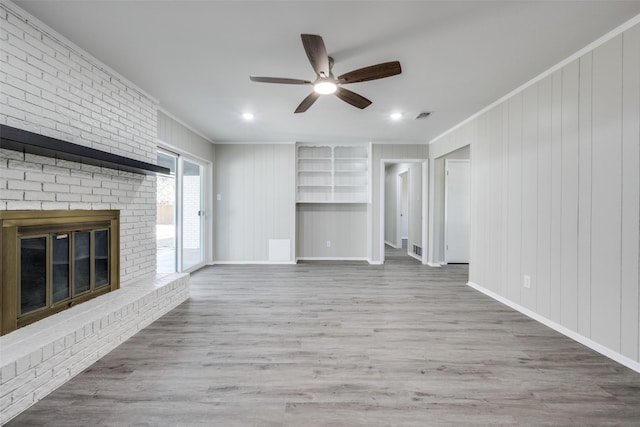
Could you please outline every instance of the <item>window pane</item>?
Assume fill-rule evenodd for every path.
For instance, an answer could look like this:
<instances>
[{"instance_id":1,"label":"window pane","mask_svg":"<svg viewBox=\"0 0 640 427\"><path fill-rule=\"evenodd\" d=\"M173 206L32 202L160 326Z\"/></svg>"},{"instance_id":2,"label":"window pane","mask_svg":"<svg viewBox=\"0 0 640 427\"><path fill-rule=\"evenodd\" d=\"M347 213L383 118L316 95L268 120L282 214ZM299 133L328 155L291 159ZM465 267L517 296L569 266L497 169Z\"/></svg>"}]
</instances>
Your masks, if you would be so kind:
<instances>
[{"instance_id":1,"label":"window pane","mask_svg":"<svg viewBox=\"0 0 640 427\"><path fill-rule=\"evenodd\" d=\"M94 232L95 275L95 289L109 284L109 235L108 230L99 230Z\"/></svg>"},{"instance_id":2,"label":"window pane","mask_svg":"<svg viewBox=\"0 0 640 427\"><path fill-rule=\"evenodd\" d=\"M52 244L53 258L52 278L53 294L53 302L55 303L61 301L70 297L69 280L69 267L70 263L69 246L69 234L61 234L53 236Z\"/></svg>"},{"instance_id":3,"label":"window pane","mask_svg":"<svg viewBox=\"0 0 640 427\"><path fill-rule=\"evenodd\" d=\"M170 175L158 175L157 180L157 222L156 226L157 238L157 273L171 273L176 271L176 220L175 216L176 208L176 176L177 158L169 154L158 152L158 165L166 167L170 169Z\"/></svg>"},{"instance_id":4,"label":"window pane","mask_svg":"<svg viewBox=\"0 0 640 427\"><path fill-rule=\"evenodd\" d=\"M36 309L44 307L46 303L46 237L38 237L21 239L20 274L20 280L21 314L27 313Z\"/></svg>"},{"instance_id":5,"label":"window pane","mask_svg":"<svg viewBox=\"0 0 640 427\"><path fill-rule=\"evenodd\" d=\"M76 295L89 290L90 286L90 232L74 232L74 294Z\"/></svg>"}]
</instances>

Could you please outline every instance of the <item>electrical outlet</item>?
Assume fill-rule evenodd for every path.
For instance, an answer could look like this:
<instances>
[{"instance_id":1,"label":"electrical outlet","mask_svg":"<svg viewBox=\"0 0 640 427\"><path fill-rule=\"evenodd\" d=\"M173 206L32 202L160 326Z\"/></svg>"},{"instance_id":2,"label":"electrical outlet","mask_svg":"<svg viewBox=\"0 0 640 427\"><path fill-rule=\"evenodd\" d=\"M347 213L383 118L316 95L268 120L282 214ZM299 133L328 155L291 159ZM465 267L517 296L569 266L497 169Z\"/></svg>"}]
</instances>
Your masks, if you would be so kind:
<instances>
[{"instance_id":1,"label":"electrical outlet","mask_svg":"<svg viewBox=\"0 0 640 427\"><path fill-rule=\"evenodd\" d=\"M528 288L527 289L531 288L531 277L527 275L525 275L523 280L523 284L524 288Z\"/></svg>"},{"instance_id":2,"label":"electrical outlet","mask_svg":"<svg viewBox=\"0 0 640 427\"><path fill-rule=\"evenodd\" d=\"M331 247L331 241L327 240L329 241L326 241L326 247L329 248Z\"/></svg>"},{"instance_id":3,"label":"electrical outlet","mask_svg":"<svg viewBox=\"0 0 640 427\"><path fill-rule=\"evenodd\" d=\"M222 198L221 194L218 193L216 197L217 201L221 201L222 199Z\"/></svg>"}]
</instances>

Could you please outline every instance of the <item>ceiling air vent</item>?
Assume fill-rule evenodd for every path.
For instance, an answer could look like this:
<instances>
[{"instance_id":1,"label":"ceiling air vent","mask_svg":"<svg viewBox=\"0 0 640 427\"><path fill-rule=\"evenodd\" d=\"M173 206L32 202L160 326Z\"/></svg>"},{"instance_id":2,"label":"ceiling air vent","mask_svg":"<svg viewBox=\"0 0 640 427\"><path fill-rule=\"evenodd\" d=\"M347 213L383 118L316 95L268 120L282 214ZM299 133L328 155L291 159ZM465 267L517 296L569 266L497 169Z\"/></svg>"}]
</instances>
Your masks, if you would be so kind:
<instances>
[{"instance_id":1,"label":"ceiling air vent","mask_svg":"<svg viewBox=\"0 0 640 427\"><path fill-rule=\"evenodd\" d=\"M430 116L431 114L431 112L422 112L418 114L415 119L417 120L420 119L424 119Z\"/></svg>"}]
</instances>

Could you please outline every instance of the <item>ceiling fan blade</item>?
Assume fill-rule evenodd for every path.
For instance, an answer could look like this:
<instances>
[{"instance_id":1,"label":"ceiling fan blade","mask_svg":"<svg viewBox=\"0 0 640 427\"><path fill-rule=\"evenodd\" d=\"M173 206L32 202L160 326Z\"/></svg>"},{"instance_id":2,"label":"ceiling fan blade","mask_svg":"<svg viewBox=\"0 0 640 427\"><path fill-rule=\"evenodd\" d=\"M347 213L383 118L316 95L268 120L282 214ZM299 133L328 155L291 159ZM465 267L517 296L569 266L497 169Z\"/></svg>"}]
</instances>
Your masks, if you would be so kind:
<instances>
[{"instance_id":1,"label":"ceiling fan blade","mask_svg":"<svg viewBox=\"0 0 640 427\"><path fill-rule=\"evenodd\" d=\"M304 48L308 58L313 68L318 75L323 75L327 78L330 74L329 58L323 41L322 37L317 35L301 34L301 37Z\"/></svg>"},{"instance_id":2,"label":"ceiling fan blade","mask_svg":"<svg viewBox=\"0 0 640 427\"><path fill-rule=\"evenodd\" d=\"M363 68L346 73L338 77L338 81L343 84L362 82L393 76L401 73L401 67L399 61L392 61Z\"/></svg>"},{"instance_id":3,"label":"ceiling fan blade","mask_svg":"<svg viewBox=\"0 0 640 427\"><path fill-rule=\"evenodd\" d=\"M340 87L336 90L335 95L342 100L358 108L363 109L370 105L373 102L356 93L346 89Z\"/></svg>"},{"instance_id":4,"label":"ceiling fan blade","mask_svg":"<svg viewBox=\"0 0 640 427\"><path fill-rule=\"evenodd\" d=\"M272 77L268 77L250 76L250 80L256 82L272 83L285 84L293 84L300 85L311 84L311 82L307 80L298 79L284 78Z\"/></svg>"},{"instance_id":5,"label":"ceiling fan blade","mask_svg":"<svg viewBox=\"0 0 640 427\"><path fill-rule=\"evenodd\" d=\"M310 106L319 98L320 94L314 91L309 94L299 105L296 109L294 113L301 113L307 111Z\"/></svg>"}]
</instances>

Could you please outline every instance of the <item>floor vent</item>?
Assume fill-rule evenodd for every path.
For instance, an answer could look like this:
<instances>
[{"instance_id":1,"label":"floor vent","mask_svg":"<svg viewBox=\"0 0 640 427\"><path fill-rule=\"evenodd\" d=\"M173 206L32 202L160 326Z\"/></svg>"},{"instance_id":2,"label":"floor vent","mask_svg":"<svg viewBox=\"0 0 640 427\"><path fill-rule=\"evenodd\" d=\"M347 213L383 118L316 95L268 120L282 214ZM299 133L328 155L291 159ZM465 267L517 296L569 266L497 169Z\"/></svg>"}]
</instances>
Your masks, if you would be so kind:
<instances>
[{"instance_id":1,"label":"floor vent","mask_svg":"<svg viewBox=\"0 0 640 427\"><path fill-rule=\"evenodd\" d=\"M422 248L419 246L414 244L413 247L413 254L417 255L418 256L422 256Z\"/></svg>"}]
</instances>

